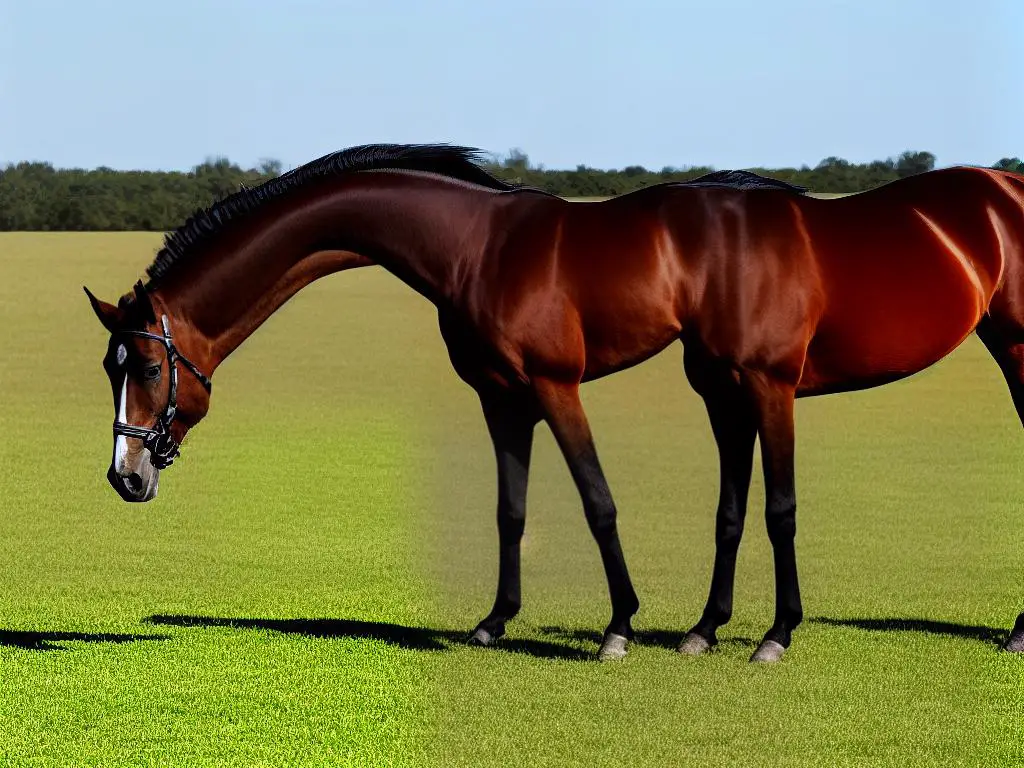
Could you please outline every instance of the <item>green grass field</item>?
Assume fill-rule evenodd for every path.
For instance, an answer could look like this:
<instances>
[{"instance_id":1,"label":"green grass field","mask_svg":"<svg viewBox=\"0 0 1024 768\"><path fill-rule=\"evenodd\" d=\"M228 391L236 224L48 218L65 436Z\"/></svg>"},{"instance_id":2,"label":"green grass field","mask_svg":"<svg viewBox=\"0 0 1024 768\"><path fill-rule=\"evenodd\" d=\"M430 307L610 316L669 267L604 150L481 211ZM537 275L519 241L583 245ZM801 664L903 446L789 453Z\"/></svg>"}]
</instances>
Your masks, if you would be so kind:
<instances>
[{"instance_id":1,"label":"green grass field","mask_svg":"<svg viewBox=\"0 0 1024 768\"><path fill-rule=\"evenodd\" d=\"M1024 437L998 372L974 338L941 364L914 378L864 393L801 401L798 407L798 550L807 619L781 665L755 668L746 659L771 620L773 586L758 474L737 579L736 614L717 653L696 660L677 656L672 647L702 609L712 565L717 460L702 405L685 384L677 347L641 366L583 388L600 453L619 506L622 539L643 606L635 624L642 637L622 663L602 665L591 660L610 610L601 568L572 484L547 428L538 430L524 557L524 610L499 650L474 649L458 641L490 607L496 571L493 459L476 398L452 373L430 306L380 269L362 270L322 281L299 294L217 371L211 414L188 439L151 505L124 505L106 484L113 406L100 362L107 339L80 289L84 283L108 301L132 286L160 241L151 234L3 234L0 245L0 766L551 766L580 765L821 766L1011 765L1024 763L1024 660L999 653L997 645L1024 602Z\"/></svg>"}]
</instances>

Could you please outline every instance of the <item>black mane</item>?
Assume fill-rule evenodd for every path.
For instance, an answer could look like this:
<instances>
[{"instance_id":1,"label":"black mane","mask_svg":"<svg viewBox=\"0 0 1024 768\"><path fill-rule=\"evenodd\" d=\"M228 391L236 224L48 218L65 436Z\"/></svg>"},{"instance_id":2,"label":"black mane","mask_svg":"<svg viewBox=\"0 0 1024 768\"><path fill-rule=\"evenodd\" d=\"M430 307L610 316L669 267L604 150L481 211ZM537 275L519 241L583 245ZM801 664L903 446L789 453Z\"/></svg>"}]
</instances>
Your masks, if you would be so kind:
<instances>
[{"instance_id":1,"label":"black mane","mask_svg":"<svg viewBox=\"0 0 1024 768\"><path fill-rule=\"evenodd\" d=\"M198 246L207 241L227 225L256 211L266 202L277 199L293 190L322 179L359 171L389 169L431 172L500 191L509 191L519 187L494 178L475 162L481 159L479 150L459 146L433 145L372 144L345 149L324 156L255 187L242 189L204 209L197 210L183 225L165 237L164 244L147 270L149 281L147 288L151 287Z\"/></svg>"},{"instance_id":2,"label":"black mane","mask_svg":"<svg viewBox=\"0 0 1024 768\"><path fill-rule=\"evenodd\" d=\"M809 188L766 177L748 171L736 170L722 170L709 173L692 180L678 183L683 186L710 187L727 187L739 189L769 189L782 190L804 195Z\"/></svg>"},{"instance_id":3,"label":"black mane","mask_svg":"<svg viewBox=\"0 0 1024 768\"><path fill-rule=\"evenodd\" d=\"M226 226L255 212L264 204L318 180L361 171L393 169L431 172L498 191L511 191L522 187L497 179L477 164L481 159L479 150L460 146L421 144L369 144L349 148L326 155L252 188L244 188L206 208L198 210L182 225L167 235L153 262L146 270L149 280L145 288L151 288L173 268ZM695 187L727 187L741 189L772 189L804 194L807 188L743 171L722 170L713 172L687 182L675 182L680 185Z\"/></svg>"}]
</instances>

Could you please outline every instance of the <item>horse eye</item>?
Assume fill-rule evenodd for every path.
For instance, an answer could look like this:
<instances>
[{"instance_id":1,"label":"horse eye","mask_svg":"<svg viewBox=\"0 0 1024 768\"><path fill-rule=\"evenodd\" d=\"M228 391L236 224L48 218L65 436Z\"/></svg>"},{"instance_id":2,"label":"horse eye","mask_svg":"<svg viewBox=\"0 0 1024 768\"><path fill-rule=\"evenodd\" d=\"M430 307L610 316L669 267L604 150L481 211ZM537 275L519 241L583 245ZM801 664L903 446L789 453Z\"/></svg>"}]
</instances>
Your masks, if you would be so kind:
<instances>
[{"instance_id":1,"label":"horse eye","mask_svg":"<svg viewBox=\"0 0 1024 768\"><path fill-rule=\"evenodd\" d=\"M147 367L144 372L144 377L148 380L154 380L160 377L161 367L158 365L153 365Z\"/></svg>"}]
</instances>

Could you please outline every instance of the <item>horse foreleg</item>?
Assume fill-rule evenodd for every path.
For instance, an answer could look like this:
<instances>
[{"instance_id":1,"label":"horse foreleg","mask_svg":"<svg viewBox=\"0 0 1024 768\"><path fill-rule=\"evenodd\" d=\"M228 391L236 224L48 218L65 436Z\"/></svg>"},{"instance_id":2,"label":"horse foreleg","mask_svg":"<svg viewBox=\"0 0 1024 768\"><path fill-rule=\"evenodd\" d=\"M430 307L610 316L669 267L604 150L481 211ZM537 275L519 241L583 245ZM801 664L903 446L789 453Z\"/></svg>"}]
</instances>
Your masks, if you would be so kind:
<instances>
[{"instance_id":1,"label":"horse foreleg","mask_svg":"<svg viewBox=\"0 0 1024 768\"><path fill-rule=\"evenodd\" d=\"M598 656L602 661L623 658L633 634L631 619L638 609L639 603L628 573L617 530L617 511L599 461L587 419L579 397L578 382L566 383L541 380L534 383L535 391L545 419L551 428L570 470L581 497L588 526L598 545L608 583L612 606L612 618L606 629Z\"/></svg>"},{"instance_id":2,"label":"horse foreleg","mask_svg":"<svg viewBox=\"0 0 1024 768\"><path fill-rule=\"evenodd\" d=\"M484 646L490 645L504 634L506 623L517 614L521 606L520 545L525 525L527 485L534 429L537 419L532 410L520 402L507 399L492 399L481 397L483 410L496 455L498 480L497 520L499 536L499 571L497 593L492 610L471 635L469 642Z\"/></svg>"}]
</instances>

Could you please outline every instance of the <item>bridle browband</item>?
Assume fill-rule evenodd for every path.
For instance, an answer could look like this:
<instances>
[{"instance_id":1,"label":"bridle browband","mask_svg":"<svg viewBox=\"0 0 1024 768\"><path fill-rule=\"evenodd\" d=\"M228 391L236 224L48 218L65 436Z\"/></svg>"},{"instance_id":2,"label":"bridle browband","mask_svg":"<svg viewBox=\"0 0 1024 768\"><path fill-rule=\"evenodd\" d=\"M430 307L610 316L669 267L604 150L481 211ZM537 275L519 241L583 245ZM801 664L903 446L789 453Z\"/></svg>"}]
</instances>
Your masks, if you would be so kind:
<instances>
[{"instance_id":1,"label":"bridle browband","mask_svg":"<svg viewBox=\"0 0 1024 768\"><path fill-rule=\"evenodd\" d=\"M208 393L212 393L212 381L198 369L196 365L179 353L173 342L167 315L161 315L163 335L137 330L120 330L117 335L130 335L161 342L167 353L170 381L168 400L163 413L158 417L155 428L141 427L120 422L115 418L113 425L113 434L141 439L150 453L150 461L158 469L163 469L172 464L174 459L180 454L180 446L171 434L170 427L177 410L176 398L178 381L177 362L181 362L196 378Z\"/></svg>"}]
</instances>

